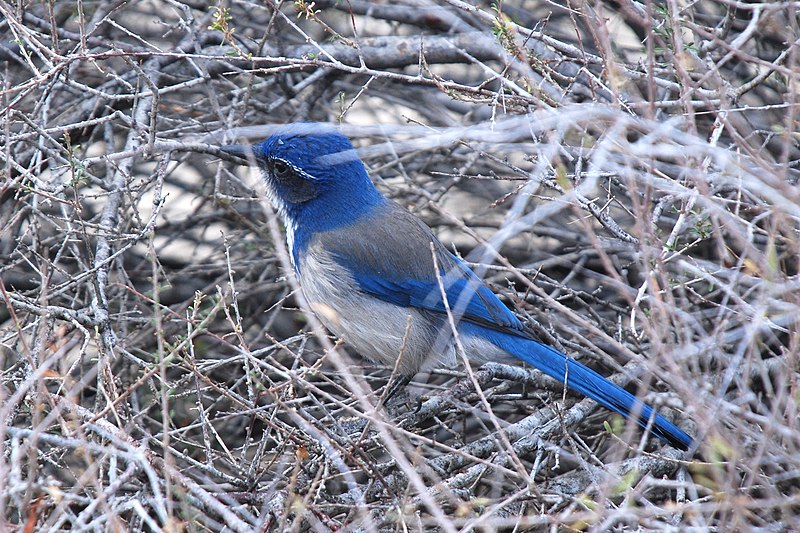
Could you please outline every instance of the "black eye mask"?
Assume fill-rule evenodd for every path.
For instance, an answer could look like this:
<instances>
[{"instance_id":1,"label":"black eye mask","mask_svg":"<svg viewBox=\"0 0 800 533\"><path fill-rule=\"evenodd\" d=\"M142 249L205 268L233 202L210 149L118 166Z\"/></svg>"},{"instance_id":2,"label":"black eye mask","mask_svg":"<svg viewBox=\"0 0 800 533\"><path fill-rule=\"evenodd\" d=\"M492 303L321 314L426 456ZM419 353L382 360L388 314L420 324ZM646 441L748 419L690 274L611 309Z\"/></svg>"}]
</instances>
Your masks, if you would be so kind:
<instances>
[{"instance_id":1,"label":"black eye mask","mask_svg":"<svg viewBox=\"0 0 800 533\"><path fill-rule=\"evenodd\" d=\"M283 190L284 197L287 202L296 204L305 202L314 198L317 194L316 189L312 182L297 171L289 164L281 160L273 160L268 165L268 171L270 175L276 182L277 186Z\"/></svg>"}]
</instances>

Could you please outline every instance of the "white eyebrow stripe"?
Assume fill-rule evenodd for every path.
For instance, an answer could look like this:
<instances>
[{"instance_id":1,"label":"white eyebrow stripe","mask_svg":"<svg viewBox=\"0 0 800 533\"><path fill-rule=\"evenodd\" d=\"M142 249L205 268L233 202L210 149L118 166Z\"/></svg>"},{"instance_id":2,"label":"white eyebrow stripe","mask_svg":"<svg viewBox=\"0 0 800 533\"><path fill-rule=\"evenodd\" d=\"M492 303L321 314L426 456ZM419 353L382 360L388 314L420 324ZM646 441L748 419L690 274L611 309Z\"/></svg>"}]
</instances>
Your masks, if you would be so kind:
<instances>
[{"instance_id":1,"label":"white eyebrow stripe","mask_svg":"<svg viewBox=\"0 0 800 533\"><path fill-rule=\"evenodd\" d=\"M270 157L268 161L270 166L274 165L274 161L280 161L287 165L304 178L311 181L319 181L319 179L312 175L308 173L289 160L279 157Z\"/></svg>"}]
</instances>

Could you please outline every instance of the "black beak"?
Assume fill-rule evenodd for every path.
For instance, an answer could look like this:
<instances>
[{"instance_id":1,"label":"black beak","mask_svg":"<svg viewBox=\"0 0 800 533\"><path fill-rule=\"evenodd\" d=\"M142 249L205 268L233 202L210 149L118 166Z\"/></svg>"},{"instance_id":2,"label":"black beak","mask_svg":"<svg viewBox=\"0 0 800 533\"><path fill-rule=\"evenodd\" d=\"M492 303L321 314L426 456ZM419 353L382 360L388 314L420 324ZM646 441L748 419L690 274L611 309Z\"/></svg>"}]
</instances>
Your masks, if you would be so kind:
<instances>
[{"instance_id":1,"label":"black beak","mask_svg":"<svg viewBox=\"0 0 800 533\"><path fill-rule=\"evenodd\" d=\"M251 146L241 145L236 144L232 145L221 146L220 149L223 152L234 157L242 160L238 164L246 165L253 156L253 151Z\"/></svg>"}]
</instances>

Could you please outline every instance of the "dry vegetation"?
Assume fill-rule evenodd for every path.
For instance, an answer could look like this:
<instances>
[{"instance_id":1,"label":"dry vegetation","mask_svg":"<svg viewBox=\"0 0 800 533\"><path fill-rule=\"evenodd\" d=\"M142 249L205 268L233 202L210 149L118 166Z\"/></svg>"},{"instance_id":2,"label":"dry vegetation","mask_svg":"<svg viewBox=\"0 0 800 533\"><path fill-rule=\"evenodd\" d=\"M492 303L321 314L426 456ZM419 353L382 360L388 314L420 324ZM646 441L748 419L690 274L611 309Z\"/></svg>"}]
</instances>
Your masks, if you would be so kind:
<instances>
[{"instance_id":1,"label":"dry vegetation","mask_svg":"<svg viewBox=\"0 0 800 533\"><path fill-rule=\"evenodd\" d=\"M800 363L800 194L798 1L533 1L497 3L452 0L272 2L233 1L217 7L177 0L0 3L0 372L0 528L33 531L233 531L688 530L796 529L800 512L800 432L798 410ZM698 438L698 449L683 455L527 369L496 366L418 376L407 393L384 409L375 406L390 371L367 363L319 329L302 307L286 258L279 222L258 191L256 178L223 160L215 147L236 137L259 140L275 125L296 121L337 122L353 138L379 188L425 220L458 253L471 260L503 298L542 337L639 394Z\"/></svg>"}]
</instances>

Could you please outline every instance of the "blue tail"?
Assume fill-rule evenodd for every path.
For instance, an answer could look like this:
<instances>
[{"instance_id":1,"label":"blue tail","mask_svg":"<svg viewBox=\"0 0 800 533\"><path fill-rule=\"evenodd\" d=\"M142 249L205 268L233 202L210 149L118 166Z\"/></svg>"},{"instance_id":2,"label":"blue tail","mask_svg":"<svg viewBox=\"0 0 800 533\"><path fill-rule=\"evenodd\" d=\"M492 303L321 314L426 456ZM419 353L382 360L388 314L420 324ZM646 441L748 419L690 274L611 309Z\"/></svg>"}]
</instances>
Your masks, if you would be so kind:
<instances>
[{"instance_id":1,"label":"blue tail","mask_svg":"<svg viewBox=\"0 0 800 533\"><path fill-rule=\"evenodd\" d=\"M603 377L595 371L568 357L553 348L530 339L488 329L471 323L468 329L480 329L480 335L508 353L529 364L570 388L592 399L604 407L630 418L634 418L641 427L646 427L654 412L651 407L643 403L630 393ZM679 449L686 450L692 445L691 437L660 415L656 413L651 429L653 434Z\"/></svg>"}]
</instances>

